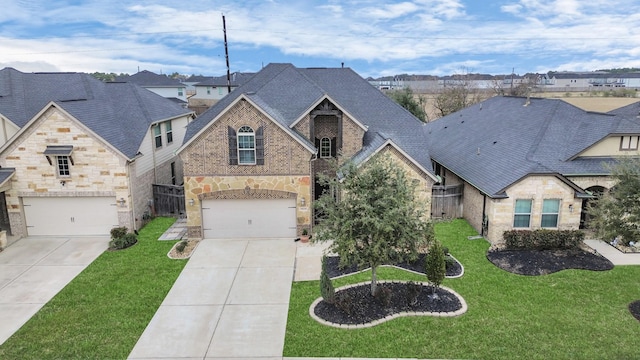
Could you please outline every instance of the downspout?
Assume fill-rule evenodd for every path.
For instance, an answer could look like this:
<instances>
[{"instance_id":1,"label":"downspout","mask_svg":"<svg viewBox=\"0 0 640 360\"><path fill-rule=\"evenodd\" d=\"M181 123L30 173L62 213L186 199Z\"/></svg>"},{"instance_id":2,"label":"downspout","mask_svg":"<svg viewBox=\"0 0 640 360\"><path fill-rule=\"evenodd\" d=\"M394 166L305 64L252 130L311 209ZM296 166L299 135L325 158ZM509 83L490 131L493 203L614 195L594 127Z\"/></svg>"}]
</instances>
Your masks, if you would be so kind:
<instances>
[{"instance_id":1,"label":"downspout","mask_svg":"<svg viewBox=\"0 0 640 360\"><path fill-rule=\"evenodd\" d=\"M139 230L138 229L138 225L136 221L137 220L135 216L135 201L133 193L133 187L131 167L131 166L135 163L131 161L127 161L127 167L129 187L130 205L130 220L132 223L135 231Z\"/></svg>"},{"instance_id":2,"label":"downspout","mask_svg":"<svg viewBox=\"0 0 640 360\"><path fill-rule=\"evenodd\" d=\"M485 231L485 218L486 220L486 224L488 229L488 220L486 217L486 198L487 198L486 194L483 194L483 207L482 211L481 228L481 236L485 237L486 236Z\"/></svg>"},{"instance_id":3,"label":"downspout","mask_svg":"<svg viewBox=\"0 0 640 360\"><path fill-rule=\"evenodd\" d=\"M156 165L155 146L155 138L153 129L157 126L161 126L157 123L151 125L151 129L150 133L152 150L153 173L154 180L154 183L158 184L157 183Z\"/></svg>"}]
</instances>

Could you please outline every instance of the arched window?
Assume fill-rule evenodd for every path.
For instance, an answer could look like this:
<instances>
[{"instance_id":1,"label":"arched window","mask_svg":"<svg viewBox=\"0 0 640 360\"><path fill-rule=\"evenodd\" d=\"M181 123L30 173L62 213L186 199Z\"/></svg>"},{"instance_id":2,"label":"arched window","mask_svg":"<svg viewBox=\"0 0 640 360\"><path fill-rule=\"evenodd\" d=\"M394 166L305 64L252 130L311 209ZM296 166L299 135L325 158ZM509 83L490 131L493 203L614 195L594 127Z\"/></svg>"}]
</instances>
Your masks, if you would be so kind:
<instances>
[{"instance_id":1,"label":"arched window","mask_svg":"<svg viewBox=\"0 0 640 360\"><path fill-rule=\"evenodd\" d=\"M238 163L242 165L256 165L256 156L255 135L254 131L251 127L247 126L242 126L238 131L237 139L238 159Z\"/></svg>"},{"instance_id":2,"label":"arched window","mask_svg":"<svg viewBox=\"0 0 640 360\"><path fill-rule=\"evenodd\" d=\"M325 137L321 139L320 144L320 157L323 158L330 158L331 156L331 139L327 137Z\"/></svg>"}]
</instances>

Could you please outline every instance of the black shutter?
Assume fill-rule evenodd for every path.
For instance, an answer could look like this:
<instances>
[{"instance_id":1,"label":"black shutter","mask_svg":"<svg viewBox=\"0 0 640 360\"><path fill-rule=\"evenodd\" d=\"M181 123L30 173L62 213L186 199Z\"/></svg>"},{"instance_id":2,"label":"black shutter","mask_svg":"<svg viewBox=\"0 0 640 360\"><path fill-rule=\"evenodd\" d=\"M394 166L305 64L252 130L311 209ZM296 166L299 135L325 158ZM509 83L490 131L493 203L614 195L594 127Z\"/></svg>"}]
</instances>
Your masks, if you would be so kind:
<instances>
[{"instance_id":1,"label":"black shutter","mask_svg":"<svg viewBox=\"0 0 640 360\"><path fill-rule=\"evenodd\" d=\"M335 158L337 156L336 152L337 144L336 142L337 138L333 137L335 138L331 138L331 148L331 152L330 156Z\"/></svg>"},{"instance_id":2,"label":"black shutter","mask_svg":"<svg viewBox=\"0 0 640 360\"><path fill-rule=\"evenodd\" d=\"M229 165L238 165L237 139L236 132L233 128L229 126L228 128L228 132L229 154Z\"/></svg>"},{"instance_id":3,"label":"black shutter","mask_svg":"<svg viewBox=\"0 0 640 360\"><path fill-rule=\"evenodd\" d=\"M256 130L255 135L255 139L256 161L256 165L264 165L264 140L263 127L261 126Z\"/></svg>"}]
</instances>

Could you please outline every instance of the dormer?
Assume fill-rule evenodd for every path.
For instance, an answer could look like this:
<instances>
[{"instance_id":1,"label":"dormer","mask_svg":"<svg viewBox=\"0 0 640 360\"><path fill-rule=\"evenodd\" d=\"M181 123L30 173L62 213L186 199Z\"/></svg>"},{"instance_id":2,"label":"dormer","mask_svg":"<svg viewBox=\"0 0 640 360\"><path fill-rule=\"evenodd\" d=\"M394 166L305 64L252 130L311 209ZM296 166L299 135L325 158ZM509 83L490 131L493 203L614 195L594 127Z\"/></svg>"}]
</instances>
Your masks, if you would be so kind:
<instances>
[{"instance_id":1,"label":"dormer","mask_svg":"<svg viewBox=\"0 0 640 360\"><path fill-rule=\"evenodd\" d=\"M635 156L639 155L640 134L613 134L606 137L580 153L577 157L608 157L631 156Z\"/></svg>"}]
</instances>

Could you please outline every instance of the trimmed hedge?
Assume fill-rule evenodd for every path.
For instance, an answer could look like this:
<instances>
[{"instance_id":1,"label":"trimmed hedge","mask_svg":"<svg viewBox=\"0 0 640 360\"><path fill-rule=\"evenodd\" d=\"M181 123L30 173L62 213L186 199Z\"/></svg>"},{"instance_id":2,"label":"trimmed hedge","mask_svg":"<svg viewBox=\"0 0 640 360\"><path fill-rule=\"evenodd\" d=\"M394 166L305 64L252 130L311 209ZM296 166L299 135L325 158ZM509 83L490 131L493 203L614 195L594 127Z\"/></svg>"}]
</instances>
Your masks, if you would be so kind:
<instances>
[{"instance_id":1,"label":"trimmed hedge","mask_svg":"<svg viewBox=\"0 0 640 360\"><path fill-rule=\"evenodd\" d=\"M584 233L578 230L557 230L539 229L534 231L526 230L511 230L503 232L503 238L505 242L507 249L549 250L550 249L568 249L577 248L584 239Z\"/></svg>"}]
</instances>

